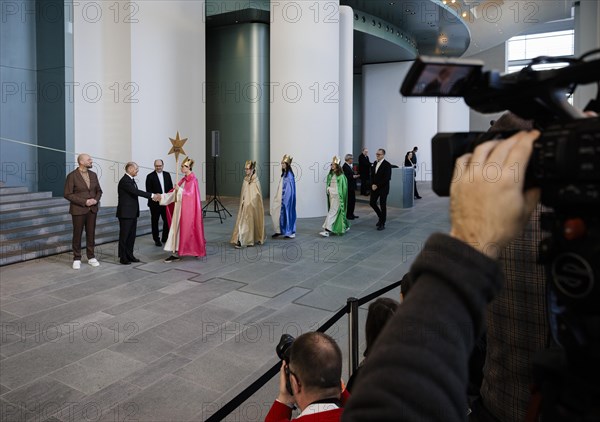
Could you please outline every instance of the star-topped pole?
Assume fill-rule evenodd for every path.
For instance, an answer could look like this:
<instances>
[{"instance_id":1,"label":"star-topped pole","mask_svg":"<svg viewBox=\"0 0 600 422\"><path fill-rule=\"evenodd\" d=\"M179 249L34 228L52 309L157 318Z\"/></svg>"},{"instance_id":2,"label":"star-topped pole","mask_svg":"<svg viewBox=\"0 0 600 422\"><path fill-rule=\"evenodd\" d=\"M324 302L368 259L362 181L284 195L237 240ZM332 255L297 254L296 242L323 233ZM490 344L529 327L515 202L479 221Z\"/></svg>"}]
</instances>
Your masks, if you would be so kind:
<instances>
[{"instance_id":1,"label":"star-topped pole","mask_svg":"<svg viewBox=\"0 0 600 422\"><path fill-rule=\"evenodd\" d=\"M181 139L178 130L175 139L169 138L172 144L172 146L167 155L175 154L176 164L176 181L178 182L179 176L178 178L179 162L179 154L186 154L184 150L183 151L183 146L188 139L188 138Z\"/></svg>"}]
</instances>

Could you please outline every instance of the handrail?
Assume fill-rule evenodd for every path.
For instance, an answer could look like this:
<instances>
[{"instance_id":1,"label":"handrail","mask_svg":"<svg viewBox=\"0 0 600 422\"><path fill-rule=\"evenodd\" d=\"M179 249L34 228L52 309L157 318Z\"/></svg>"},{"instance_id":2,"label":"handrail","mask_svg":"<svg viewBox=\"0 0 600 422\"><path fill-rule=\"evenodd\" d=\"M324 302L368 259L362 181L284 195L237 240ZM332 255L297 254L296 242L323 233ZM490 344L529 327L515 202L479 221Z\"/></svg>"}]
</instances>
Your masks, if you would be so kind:
<instances>
[{"instance_id":1,"label":"handrail","mask_svg":"<svg viewBox=\"0 0 600 422\"><path fill-rule=\"evenodd\" d=\"M205 422L214 422L221 421L260 389L273 377L279 372L282 363L278 362L262 375L208 418ZM350 314L353 307L351 303L358 304L355 309L359 306L401 285L401 279L360 299L352 298L348 299L346 305L319 327L316 331L320 332L324 332L333 326L345 314ZM357 323L354 332L349 333L349 337L353 337L358 338L358 326ZM350 368L350 375L356 368L357 362L353 363L351 361ZM354 341L352 347L356 349L356 355L358 355L358 342ZM354 351L350 350L350 358Z\"/></svg>"},{"instance_id":2,"label":"handrail","mask_svg":"<svg viewBox=\"0 0 600 422\"><path fill-rule=\"evenodd\" d=\"M4 137L0 137L0 140L30 147L34 147L40 149L62 153L66 154L71 155L76 159L79 154L75 152L39 145L13 139L6 138ZM94 156L93 158L100 161L116 163L123 164L127 164L123 161ZM150 170L154 171L154 167L149 167L138 165L140 169Z\"/></svg>"}]
</instances>

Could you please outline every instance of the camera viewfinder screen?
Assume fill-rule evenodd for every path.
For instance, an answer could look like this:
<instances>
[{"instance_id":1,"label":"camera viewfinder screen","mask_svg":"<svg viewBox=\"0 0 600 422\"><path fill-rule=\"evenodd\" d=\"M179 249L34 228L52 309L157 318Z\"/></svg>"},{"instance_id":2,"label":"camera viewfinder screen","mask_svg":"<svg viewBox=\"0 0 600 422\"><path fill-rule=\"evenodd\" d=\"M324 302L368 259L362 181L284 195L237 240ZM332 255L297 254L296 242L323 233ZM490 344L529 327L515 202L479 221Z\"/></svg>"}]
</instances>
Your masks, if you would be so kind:
<instances>
[{"instance_id":1,"label":"camera viewfinder screen","mask_svg":"<svg viewBox=\"0 0 600 422\"><path fill-rule=\"evenodd\" d=\"M435 96L462 96L464 93L471 75L477 68L472 66L442 65L436 64L426 64L421 72L413 89L410 95Z\"/></svg>"}]
</instances>

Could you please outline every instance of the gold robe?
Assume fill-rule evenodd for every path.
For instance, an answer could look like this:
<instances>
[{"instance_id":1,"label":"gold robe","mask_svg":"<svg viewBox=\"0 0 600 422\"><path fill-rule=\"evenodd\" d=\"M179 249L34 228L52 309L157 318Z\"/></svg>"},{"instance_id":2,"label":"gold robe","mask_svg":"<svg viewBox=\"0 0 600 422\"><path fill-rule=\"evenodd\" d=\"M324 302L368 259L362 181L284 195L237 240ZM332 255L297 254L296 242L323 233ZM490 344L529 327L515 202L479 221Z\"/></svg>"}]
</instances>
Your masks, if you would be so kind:
<instances>
[{"instance_id":1,"label":"gold robe","mask_svg":"<svg viewBox=\"0 0 600 422\"><path fill-rule=\"evenodd\" d=\"M242 186L241 193L240 204L234 229L230 242L235 245L239 241L242 247L257 244L263 244L265 240L264 217L264 210L261 190L259 181L255 173L250 176L245 177Z\"/></svg>"}]
</instances>

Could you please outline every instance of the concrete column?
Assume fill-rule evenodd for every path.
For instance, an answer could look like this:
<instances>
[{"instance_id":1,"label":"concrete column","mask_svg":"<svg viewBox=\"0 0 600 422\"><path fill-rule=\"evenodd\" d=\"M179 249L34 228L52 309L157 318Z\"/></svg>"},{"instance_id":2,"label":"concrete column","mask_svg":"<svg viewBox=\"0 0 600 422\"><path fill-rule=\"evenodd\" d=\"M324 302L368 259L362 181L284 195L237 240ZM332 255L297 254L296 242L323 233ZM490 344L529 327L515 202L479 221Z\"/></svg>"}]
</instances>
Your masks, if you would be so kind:
<instances>
[{"instance_id":1,"label":"concrete column","mask_svg":"<svg viewBox=\"0 0 600 422\"><path fill-rule=\"evenodd\" d=\"M600 6L596 0L582 0L575 3L575 56L578 57L591 50L600 47L600 29L597 24L600 20ZM596 84L579 85L574 94L574 105L580 109L584 109L590 100L596 97ZM598 59L596 54L593 58Z\"/></svg>"},{"instance_id":2,"label":"concrete column","mask_svg":"<svg viewBox=\"0 0 600 422\"><path fill-rule=\"evenodd\" d=\"M271 98L270 119L271 199L275 192L280 173L280 160L286 152L294 157L293 169L296 176L297 198L297 213L300 218L322 216L326 215L325 181L332 156L340 154L339 133L339 106L340 96L339 55L340 39L338 2L324 1L307 2L289 1L272 2L270 34L270 94Z\"/></svg>"},{"instance_id":3,"label":"concrete column","mask_svg":"<svg viewBox=\"0 0 600 422\"><path fill-rule=\"evenodd\" d=\"M353 149L353 35L354 19L352 7L344 6L340 6L339 10L340 18L340 80L339 84L340 98L340 114L339 137L340 143L339 152L342 158L346 153L352 153Z\"/></svg>"},{"instance_id":4,"label":"concrete column","mask_svg":"<svg viewBox=\"0 0 600 422\"><path fill-rule=\"evenodd\" d=\"M205 160L204 145L204 106L202 100L202 91L204 79L204 2L181 1L123 2L86 1L74 3L74 110L75 120L74 139L75 153L86 152L93 156L103 190L102 205L113 206L117 204L117 184L124 171L124 162L135 160L141 168L138 178L143 182L155 158L164 158L166 171L175 172L174 157L166 155L171 145L169 139L179 130L181 136L189 138L183 149L196 161L195 174L203 181L202 164Z\"/></svg>"}]
</instances>

